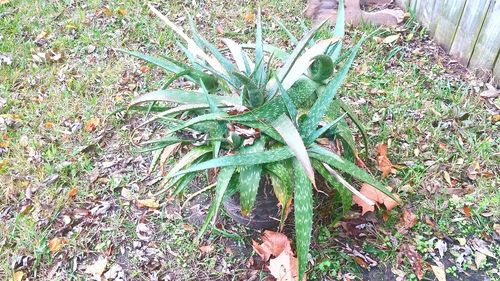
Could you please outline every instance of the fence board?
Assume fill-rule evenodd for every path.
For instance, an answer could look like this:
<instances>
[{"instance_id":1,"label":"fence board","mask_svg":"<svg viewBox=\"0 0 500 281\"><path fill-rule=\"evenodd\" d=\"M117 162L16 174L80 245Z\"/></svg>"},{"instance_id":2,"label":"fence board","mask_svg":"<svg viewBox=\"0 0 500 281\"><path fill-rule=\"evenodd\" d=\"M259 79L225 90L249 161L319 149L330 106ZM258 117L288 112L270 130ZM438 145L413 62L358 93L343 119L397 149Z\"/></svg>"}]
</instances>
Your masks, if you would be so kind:
<instances>
[{"instance_id":1,"label":"fence board","mask_svg":"<svg viewBox=\"0 0 500 281\"><path fill-rule=\"evenodd\" d=\"M466 0L444 0L439 8L435 14L434 20L438 20L435 28L434 35L435 41L443 47L448 52L453 41L458 24L462 15Z\"/></svg>"},{"instance_id":2,"label":"fence board","mask_svg":"<svg viewBox=\"0 0 500 281\"><path fill-rule=\"evenodd\" d=\"M462 65L467 66L472 54L482 27L486 15L490 4L490 0L474 1L468 0L464 8L463 15L459 23L454 40L451 46L449 53L459 61Z\"/></svg>"},{"instance_id":3,"label":"fence board","mask_svg":"<svg viewBox=\"0 0 500 281\"><path fill-rule=\"evenodd\" d=\"M469 68L479 68L485 70L489 70L493 69L495 61L500 51L500 1L495 1L490 4L486 17L471 58L469 62ZM498 60L495 69L499 69L496 73L500 79L500 66Z\"/></svg>"},{"instance_id":4,"label":"fence board","mask_svg":"<svg viewBox=\"0 0 500 281\"><path fill-rule=\"evenodd\" d=\"M417 0L417 2L415 8L417 18L418 18L423 26L429 29L431 23L434 17L434 8L436 5L436 1L432 0Z\"/></svg>"}]
</instances>

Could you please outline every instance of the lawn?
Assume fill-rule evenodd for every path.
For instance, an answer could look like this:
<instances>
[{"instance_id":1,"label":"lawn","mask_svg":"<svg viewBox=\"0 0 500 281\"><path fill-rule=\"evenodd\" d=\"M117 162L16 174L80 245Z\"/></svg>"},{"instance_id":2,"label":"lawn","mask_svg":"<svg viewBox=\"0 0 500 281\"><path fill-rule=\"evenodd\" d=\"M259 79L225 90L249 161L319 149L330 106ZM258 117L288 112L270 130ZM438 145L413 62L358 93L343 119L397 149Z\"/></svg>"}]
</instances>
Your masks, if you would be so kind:
<instances>
[{"instance_id":1,"label":"lawn","mask_svg":"<svg viewBox=\"0 0 500 281\"><path fill-rule=\"evenodd\" d=\"M196 245L194 238L207 210L210 194L198 196L183 207L182 202L166 195L155 198L155 202L143 201L157 191L161 175L149 172L152 155L140 153L140 143L159 137L155 125L138 127L147 117L123 110L131 99L143 93L160 88L167 78L162 71L115 50L121 48L159 55L179 56L172 33L149 10L143 1L50 1L0 0L0 280L86 280L102 271L108 280L265 280L267 273L252 251L251 240L260 237L258 232L239 226L222 214L216 227ZM368 132L370 154L360 156L379 180L382 174L376 169L376 143L388 144L388 156L396 168L384 181L405 203L389 212L382 209L362 216L356 205L342 222L331 224L332 199L317 194L316 217L308 275L313 280L361 279L416 280L419 274L412 256L421 260L426 280L434 280L442 269L450 280L498 280L497 259L500 255L500 208L499 99L481 97L487 85L459 66L431 41L426 31L411 19L399 27L382 29L365 43L339 95L359 114ZM253 1L189 0L153 4L179 25L187 25L186 10L191 13L205 36L218 45L222 36L241 42L253 40L256 5ZM289 49L291 43L272 18L280 18L297 36L302 30L300 23L305 2L297 0L262 0L265 41ZM369 26L348 30L347 47L377 28ZM383 39L392 35L400 35L393 43ZM404 219L412 214L415 221L405 224Z\"/></svg>"}]
</instances>

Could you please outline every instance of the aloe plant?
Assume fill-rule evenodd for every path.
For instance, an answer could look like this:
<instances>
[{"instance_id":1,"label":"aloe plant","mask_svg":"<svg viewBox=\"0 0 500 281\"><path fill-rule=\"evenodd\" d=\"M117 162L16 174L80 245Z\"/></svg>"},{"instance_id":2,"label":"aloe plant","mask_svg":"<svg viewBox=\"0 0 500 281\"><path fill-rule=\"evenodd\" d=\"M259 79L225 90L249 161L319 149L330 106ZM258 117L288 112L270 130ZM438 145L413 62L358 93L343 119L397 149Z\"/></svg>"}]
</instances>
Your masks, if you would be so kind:
<instances>
[{"instance_id":1,"label":"aloe plant","mask_svg":"<svg viewBox=\"0 0 500 281\"><path fill-rule=\"evenodd\" d=\"M162 138L146 143L146 150L172 151L172 147L181 145L191 147L191 151L178 160L165 177L160 192L170 190L175 194L180 194L195 177L197 173L218 167L215 195L204 224L199 233L199 238L214 220L226 195L236 189L239 193L242 215L248 215L253 209L261 177L269 177L282 209L282 223L293 200L295 219L297 254L299 262L299 281L303 278L306 268L311 235L313 215L313 191L315 187L318 173L330 187L337 190L345 212L352 204L349 191L357 192L344 177L369 183L384 193L394 198L389 191L369 174L353 163L356 152L355 142L345 118L351 118L360 130L364 130L356 117L336 95L343 82L364 39L342 53L342 38L344 34L344 14L342 1L340 1L337 22L331 39L315 40L314 36L324 23L319 23L303 35L299 41L280 21L279 23L296 47L290 53L275 46L264 44L260 12L256 16L256 39L254 44L239 44L229 39L222 39L227 48L218 49L201 35L191 20L192 38L152 6L151 10L178 35L177 45L187 58L187 63L168 58L151 56L132 51L122 51L164 69L170 74L163 88L146 94L131 102L130 108L143 108L139 104L149 102L161 104L163 110L144 124L155 121L165 124L166 129ZM316 141L321 138L336 139L343 146L344 155L339 155L321 146ZM173 81L181 77L192 82L192 90L174 89L170 87ZM369 199L363 198L367 202L373 204Z\"/></svg>"}]
</instances>

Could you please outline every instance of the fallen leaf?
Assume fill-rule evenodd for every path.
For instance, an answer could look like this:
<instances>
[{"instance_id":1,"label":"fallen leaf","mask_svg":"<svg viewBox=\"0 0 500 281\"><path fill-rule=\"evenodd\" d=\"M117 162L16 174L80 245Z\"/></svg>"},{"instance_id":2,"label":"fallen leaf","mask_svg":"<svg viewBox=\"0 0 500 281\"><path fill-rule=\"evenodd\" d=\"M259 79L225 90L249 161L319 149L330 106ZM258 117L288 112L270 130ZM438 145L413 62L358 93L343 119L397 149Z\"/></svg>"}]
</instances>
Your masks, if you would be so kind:
<instances>
[{"instance_id":1,"label":"fallen leaf","mask_svg":"<svg viewBox=\"0 0 500 281\"><path fill-rule=\"evenodd\" d=\"M393 165L387 156L387 144L377 144L376 148L377 152L377 167L382 173L382 178L384 178L388 176L391 171L393 167Z\"/></svg>"},{"instance_id":2,"label":"fallen leaf","mask_svg":"<svg viewBox=\"0 0 500 281\"><path fill-rule=\"evenodd\" d=\"M25 147L27 147L29 144L29 137L26 135L22 135L19 140L19 142L20 146Z\"/></svg>"},{"instance_id":3,"label":"fallen leaf","mask_svg":"<svg viewBox=\"0 0 500 281\"><path fill-rule=\"evenodd\" d=\"M387 44L393 43L397 41L400 37L400 35L398 34L394 35L392 35L388 36L383 39L382 43Z\"/></svg>"},{"instance_id":4,"label":"fallen leaf","mask_svg":"<svg viewBox=\"0 0 500 281\"><path fill-rule=\"evenodd\" d=\"M435 246L435 247L438 251L441 258L445 257L444 256L444 254L447 250L447 243L440 239L439 239Z\"/></svg>"},{"instance_id":5,"label":"fallen leaf","mask_svg":"<svg viewBox=\"0 0 500 281\"><path fill-rule=\"evenodd\" d=\"M451 178L448 172L447 171L443 171L443 177L450 187L453 187L451 180Z\"/></svg>"},{"instance_id":6,"label":"fallen leaf","mask_svg":"<svg viewBox=\"0 0 500 281\"><path fill-rule=\"evenodd\" d=\"M270 256L278 257L282 252L292 253L290 241L287 236L281 233L272 231L266 230L261 238L263 243L259 244L253 240L253 247L257 254L261 257L263 261L269 260Z\"/></svg>"},{"instance_id":7,"label":"fallen leaf","mask_svg":"<svg viewBox=\"0 0 500 281\"><path fill-rule=\"evenodd\" d=\"M101 280L101 277L105 270L109 259L100 257L100 258L91 265L87 266L85 273L92 275L92 278L95 280Z\"/></svg>"},{"instance_id":8,"label":"fallen leaf","mask_svg":"<svg viewBox=\"0 0 500 281\"><path fill-rule=\"evenodd\" d=\"M76 196L77 192L78 192L78 188L77 187L73 187L68 193L68 198L72 198L72 197Z\"/></svg>"},{"instance_id":9,"label":"fallen leaf","mask_svg":"<svg viewBox=\"0 0 500 281\"><path fill-rule=\"evenodd\" d=\"M128 11L127 10L123 8L119 8L117 11L118 14L122 16L126 16L128 13Z\"/></svg>"},{"instance_id":10,"label":"fallen leaf","mask_svg":"<svg viewBox=\"0 0 500 281\"><path fill-rule=\"evenodd\" d=\"M8 166L9 162L7 159L3 159L5 160L1 160L0 163L0 170L1 170L6 167Z\"/></svg>"},{"instance_id":11,"label":"fallen leaf","mask_svg":"<svg viewBox=\"0 0 500 281\"><path fill-rule=\"evenodd\" d=\"M199 249L202 253L208 253L213 251L214 247L211 245L203 245L205 246L200 246Z\"/></svg>"},{"instance_id":12,"label":"fallen leaf","mask_svg":"<svg viewBox=\"0 0 500 281\"><path fill-rule=\"evenodd\" d=\"M268 268L272 276L275 277L277 281L294 281L298 280L298 260L290 253L283 251L279 256L275 258L270 260Z\"/></svg>"},{"instance_id":13,"label":"fallen leaf","mask_svg":"<svg viewBox=\"0 0 500 281\"><path fill-rule=\"evenodd\" d=\"M439 266L431 265L431 268L435 276L438 281L446 281L446 274L444 268L445 267Z\"/></svg>"},{"instance_id":14,"label":"fallen leaf","mask_svg":"<svg viewBox=\"0 0 500 281\"><path fill-rule=\"evenodd\" d=\"M394 200L382 192L372 186L365 183L361 185L360 192L367 197L367 198L385 206L388 211L392 210L396 206L398 205L398 202ZM374 206L366 203L357 196L353 194L353 201L358 205L362 207L362 215L370 211L374 211Z\"/></svg>"},{"instance_id":15,"label":"fallen leaf","mask_svg":"<svg viewBox=\"0 0 500 281\"><path fill-rule=\"evenodd\" d=\"M399 221L397 225L397 228L402 230L406 230L410 229L417 224L418 220L417 216L410 211L409 210L405 210L404 209L403 214Z\"/></svg>"},{"instance_id":16,"label":"fallen leaf","mask_svg":"<svg viewBox=\"0 0 500 281\"><path fill-rule=\"evenodd\" d=\"M500 224L495 223L493 226L494 231L498 234L496 235L500 235Z\"/></svg>"},{"instance_id":17,"label":"fallen leaf","mask_svg":"<svg viewBox=\"0 0 500 281\"><path fill-rule=\"evenodd\" d=\"M137 207L141 208L145 207L149 208L156 209L160 207L159 203L155 201L156 200L149 198L151 199L147 199L137 200L136 204L137 202Z\"/></svg>"},{"instance_id":18,"label":"fallen leaf","mask_svg":"<svg viewBox=\"0 0 500 281\"><path fill-rule=\"evenodd\" d=\"M480 95L481 97L486 98L495 98L500 96L500 90L496 88L492 85L488 83L486 84L487 90L483 91Z\"/></svg>"},{"instance_id":19,"label":"fallen leaf","mask_svg":"<svg viewBox=\"0 0 500 281\"><path fill-rule=\"evenodd\" d=\"M401 254L408 259L416 276L418 280L422 280L424 276L425 267L424 269L424 263L420 254L419 254L414 246L410 244L403 244L400 248L400 254Z\"/></svg>"},{"instance_id":20,"label":"fallen leaf","mask_svg":"<svg viewBox=\"0 0 500 281\"><path fill-rule=\"evenodd\" d=\"M244 16L244 19L247 24L250 24L254 22L255 18L255 13L254 15L253 11L250 10L246 12Z\"/></svg>"},{"instance_id":21,"label":"fallen leaf","mask_svg":"<svg viewBox=\"0 0 500 281\"><path fill-rule=\"evenodd\" d=\"M465 215L465 217L470 218L471 216L471 210L469 206L465 204L464 203L463 210L463 211Z\"/></svg>"},{"instance_id":22,"label":"fallen leaf","mask_svg":"<svg viewBox=\"0 0 500 281\"><path fill-rule=\"evenodd\" d=\"M487 260L487 256L484 254L478 251L477 250L474 254L474 258L477 268L480 268L486 261Z\"/></svg>"},{"instance_id":23,"label":"fallen leaf","mask_svg":"<svg viewBox=\"0 0 500 281\"><path fill-rule=\"evenodd\" d=\"M68 240L69 239L61 237L57 237L52 239L48 242L48 247L51 253L52 252L56 252L60 250L63 245L67 244Z\"/></svg>"},{"instance_id":24,"label":"fallen leaf","mask_svg":"<svg viewBox=\"0 0 500 281\"><path fill-rule=\"evenodd\" d=\"M91 132L95 131L100 124L100 119L96 117L91 117L89 121L86 123L85 127L85 131L90 132Z\"/></svg>"},{"instance_id":25,"label":"fallen leaf","mask_svg":"<svg viewBox=\"0 0 500 281\"><path fill-rule=\"evenodd\" d=\"M150 241L153 234L152 230L145 224L143 223L139 223L136 227L136 233L139 239L145 241Z\"/></svg>"},{"instance_id":26,"label":"fallen leaf","mask_svg":"<svg viewBox=\"0 0 500 281\"><path fill-rule=\"evenodd\" d=\"M357 264L362 267L366 269L369 269L370 267L368 263L362 258L357 256L355 256L354 259Z\"/></svg>"},{"instance_id":27,"label":"fallen leaf","mask_svg":"<svg viewBox=\"0 0 500 281\"><path fill-rule=\"evenodd\" d=\"M10 3L10 0L0 0L0 5L2 5ZM16 278L15 280L17 280Z\"/></svg>"},{"instance_id":28,"label":"fallen leaf","mask_svg":"<svg viewBox=\"0 0 500 281\"><path fill-rule=\"evenodd\" d=\"M149 72L150 68L147 66L141 66L140 68L140 72L143 73L145 73Z\"/></svg>"},{"instance_id":29,"label":"fallen leaf","mask_svg":"<svg viewBox=\"0 0 500 281\"><path fill-rule=\"evenodd\" d=\"M12 280L15 281L22 281L25 275L26 274L22 271L16 271L13 276ZM4 4L5 3L1 3L0 1L0 4Z\"/></svg>"},{"instance_id":30,"label":"fallen leaf","mask_svg":"<svg viewBox=\"0 0 500 281\"><path fill-rule=\"evenodd\" d=\"M50 129L55 125L53 123L49 121L50 122L46 122L44 125L45 130L46 129Z\"/></svg>"},{"instance_id":31,"label":"fallen leaf","mask_svg":"<svg viewBox=\"0 0 500 281\"><path fill-rule=\"evenodd\" d=\"M220 34L224 34L224 30L221 25L216 25L216 32Z\"/></svg>"}]
</instances>

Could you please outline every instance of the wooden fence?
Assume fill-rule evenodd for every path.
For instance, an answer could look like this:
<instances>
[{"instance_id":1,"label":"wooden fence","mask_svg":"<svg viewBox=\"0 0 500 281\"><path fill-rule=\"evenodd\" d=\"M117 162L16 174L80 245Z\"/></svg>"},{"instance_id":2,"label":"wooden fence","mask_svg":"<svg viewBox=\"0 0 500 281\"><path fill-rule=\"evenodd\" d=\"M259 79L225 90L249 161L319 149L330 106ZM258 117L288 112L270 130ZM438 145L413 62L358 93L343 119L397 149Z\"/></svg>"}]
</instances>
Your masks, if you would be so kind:
<instances>
[{"instance_id":1,"label":"wooden fence","mask_svg":"<svg viewBox=\"0 0 500 281\"><path fill-rule=\"evenodd\" d=\"M500 61L499 57L500 49L500 0L397 0L402 7L414 11L419 22L428 29L431 35L437 43L462 64L472 70L477 71L481 74L492 74L498 84L500 84Z\"/></svg>"}]
</instances>

